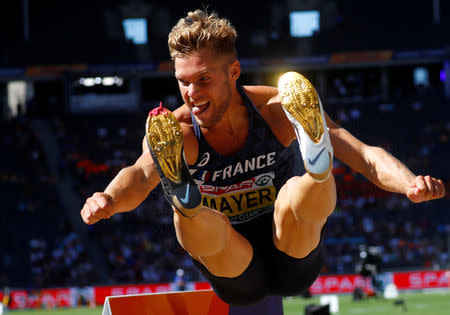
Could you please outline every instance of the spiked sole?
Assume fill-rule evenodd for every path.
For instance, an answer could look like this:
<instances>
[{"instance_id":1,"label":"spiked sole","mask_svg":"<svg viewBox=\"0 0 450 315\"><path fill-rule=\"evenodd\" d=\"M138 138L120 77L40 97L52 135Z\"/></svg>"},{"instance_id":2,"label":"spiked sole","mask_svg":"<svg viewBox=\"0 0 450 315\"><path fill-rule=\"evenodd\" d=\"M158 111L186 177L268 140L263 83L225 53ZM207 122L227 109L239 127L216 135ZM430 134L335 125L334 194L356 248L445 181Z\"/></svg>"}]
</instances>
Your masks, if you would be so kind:
<instances>
[{"instance_id":1,"label":"spiked sole","mask_svg":"<svg viewBox=\"0 0 450 315\"><path fill-rule=\"evenodd\" d=\"M166 178L176 183L181 182L181 172L182 162L181 164L182 155L183 137L180 124L179 123L172 113L167 111L155 116L149 114L146 125L146 135L149 145L152 149L152 152L155 156Z\"/></svg>"},{"instance_id":2,"label":"spiked sole","mask_svg":"<svg viewBox=\"0 0 450 315\"><path fill-rule=\"evenodd\" d=\"M286 72L280 79L278 84L283 108L293 116L302 126L305 131L313 142L318 143L324 133L322 117L320 110L320 106L318 94L312 84L303 76L295 72Z\"/></svg>"},{"instance_id":3,"label":"spiked sole","mask_svg":"<svg viewBox=\"0 0 450 315\"><path fill-rule=\"evenodd\" d=\"M181 127L175 116L168 110L161 106L150 112L146 124L146 138L149 149L158 171L166 198L182 215L189 217L196 215L200 209L201 199L201 194L191 176L184 158L183 147L183 136Z\"/></svg>"},{"instance_id":4,"label":"spiked sole","mask_svg":"<svg viewBox=\"0 0 450 315\"><path fill-rule=\"evenodd\" d=\"M279 94L281 98L281 103L296 132L298 138L301 135L298 129L301 126L304 132L314 144L319 144L322 140L326 126L322 113L320 99L313 85L303 76L295 72L288 72L280 77L278 84ZM302 152L305 168L307 171L316 181L321 182L327 179L332 168L332 147L325 156L318 152L312 159L304 156L305 152ZM318 164L326 167L320 167L320 172L317 169ZM310 170L316 168L315 172Z\"/></svg>"}]
</instances>

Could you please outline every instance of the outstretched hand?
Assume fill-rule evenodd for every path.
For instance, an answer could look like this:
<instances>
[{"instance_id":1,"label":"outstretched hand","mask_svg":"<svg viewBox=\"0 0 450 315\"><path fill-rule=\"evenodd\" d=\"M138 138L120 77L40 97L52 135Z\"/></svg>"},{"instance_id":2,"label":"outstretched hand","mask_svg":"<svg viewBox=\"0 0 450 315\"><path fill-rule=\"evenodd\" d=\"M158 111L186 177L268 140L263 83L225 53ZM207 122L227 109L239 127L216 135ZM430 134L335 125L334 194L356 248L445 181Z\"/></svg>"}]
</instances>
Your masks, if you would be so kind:
<instances>
[{"instance_id":1,"label":"outstretched hand","mask_svg":"<svg viewBox=\"0 0 450 315\"><path fill-rule=\"evenodd\" d=\"M115 213L114 211L113 202L111 196L105 193L95 192L91 197L87 199L80 213L82 218L85 223L90 225L95 223L103 219L107 219L111 217Z\"/></svg>"},{"instance_id":2,"label":"outstretched hand","mask_svg":"<svg viewBox=\"0 0 450 315\"><path fill-rule=\"evenodd\" d=\"M417 203L434 199L442 198L445 193L445 189L443 181L429 176L424 176L420 175L415 177L414 181L411 184L406 193L407 196L412 202Z\"/></svg>"}]
</instances>

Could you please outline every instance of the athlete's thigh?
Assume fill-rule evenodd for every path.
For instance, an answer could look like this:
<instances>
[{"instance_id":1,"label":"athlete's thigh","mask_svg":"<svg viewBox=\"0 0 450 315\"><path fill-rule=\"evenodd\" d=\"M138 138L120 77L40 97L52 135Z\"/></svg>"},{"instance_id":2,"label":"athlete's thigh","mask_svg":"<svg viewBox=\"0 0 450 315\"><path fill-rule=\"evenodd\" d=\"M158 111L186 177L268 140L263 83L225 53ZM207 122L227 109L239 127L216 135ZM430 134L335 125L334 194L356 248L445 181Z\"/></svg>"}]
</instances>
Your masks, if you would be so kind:
<instances>
[{"instance_id":1,"label":"athlete's thigh","mask_svg":"<svg viewBox=\"0 0 450 315\"><path fill-rule=\"evenodd\" d=\"M185 229L201 229L201 225L208 224L208 219L212 218L208 214L214 214L214 219L220 217L224 224L219 228L224 229L225 236L220 250L207 256L197 256L192 254L188 248L184 247L192 257L206 267L211 274L218 277L227 277L231 278L236 277L242 274L248 266L253 256L253 249L249 241L234 229L226 215L216 210L208 209L208 212L199 213L195 219L183 217L175 212L174 216L174 220L177 237L181 245L190 242L184 238L190 237L191 233ZM215 236L214 230L210 235L202 235L202 239L195 241L201 242L203 238L206 242ZM215 232L220 233L220 231Z\"/></svg>"},{"instance_id":2,"label":"athlete's thigh","mask_svg":"<svg viewBox=\"0 0 450 315\"><path fill-rule=\"evenodd\" d=\"M274 214L273 237L274 244L276 248L288 255L295 258L304 258L318 246L321 238L321 232L325 222L306 221L301 218L294 215L289 202L292 194L298 193L300 177L296 176L287 181L282 187L279 192L275 204Z\"/></svg>"},{"instance_id":3,"label":"athlete's thigh","mask_svg":"<svg viewBox=\"0 0 450 315\"><path fill-rule=\"evenodd\" d=\"M273 250L272 235L272 229L273 213L269 212L259 216L255 217L250 221L233 226L237 232L250 242L253 250L251 261L246 269L238 277L218 277L213 275L204 266L194 259L194 264L208 281L218 296L224 301L230 304L245 304L254 303L263 298L270 292L269 279L269 275L272 271L267 268L267 262L265 253ZM230 256L230 261L237 261L235 256L232 260ZM237 263L242 265L242 261Z\"/></svg>"}]
</instances>

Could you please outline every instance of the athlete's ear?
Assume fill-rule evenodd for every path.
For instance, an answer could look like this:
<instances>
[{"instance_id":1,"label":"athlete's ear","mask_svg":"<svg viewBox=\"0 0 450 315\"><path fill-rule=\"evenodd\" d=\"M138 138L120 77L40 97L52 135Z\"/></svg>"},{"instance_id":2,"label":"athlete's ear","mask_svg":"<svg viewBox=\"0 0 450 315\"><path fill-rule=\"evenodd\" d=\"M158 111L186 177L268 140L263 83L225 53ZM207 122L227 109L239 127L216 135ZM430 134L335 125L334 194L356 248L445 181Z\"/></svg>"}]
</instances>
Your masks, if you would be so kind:
<instances>
[{"instance_id":1,"label":"athlete's ear","mask_svg":"<svg viewBox=\"0 0 450 315\"><path fill-rule=\"evenodd\" d=\"M239 61L236 59L231 63L229 68L230 78L231 79L234 81L235 81L239 78L241 71L241 69Z\"/></svg>"}]
</instances>

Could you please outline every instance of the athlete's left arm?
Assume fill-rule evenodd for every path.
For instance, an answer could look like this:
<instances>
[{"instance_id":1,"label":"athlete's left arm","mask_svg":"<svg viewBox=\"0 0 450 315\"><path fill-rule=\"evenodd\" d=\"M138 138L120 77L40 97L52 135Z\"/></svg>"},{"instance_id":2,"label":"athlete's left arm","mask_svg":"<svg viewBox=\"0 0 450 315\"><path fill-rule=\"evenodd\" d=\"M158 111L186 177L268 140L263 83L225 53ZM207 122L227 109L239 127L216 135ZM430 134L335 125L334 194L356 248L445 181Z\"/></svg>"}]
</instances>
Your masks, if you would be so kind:
<instances>
[{"instance_id":1,"label":"athlete's left arm","mask_svg":"<svg viewBox=\"0 0 450 315\"><path fill-rule=\"evenodd\" d=\"M405 165L382 148L368 145L359 140L346 130L335 123L326 114L326 119L330 134L335 156L353 169L361 173L372 182L384 190L405 194L410 200L416 203L443 197L445 193L443 181L430 176L414 175Z\"/></svg>"}]
</instances>

